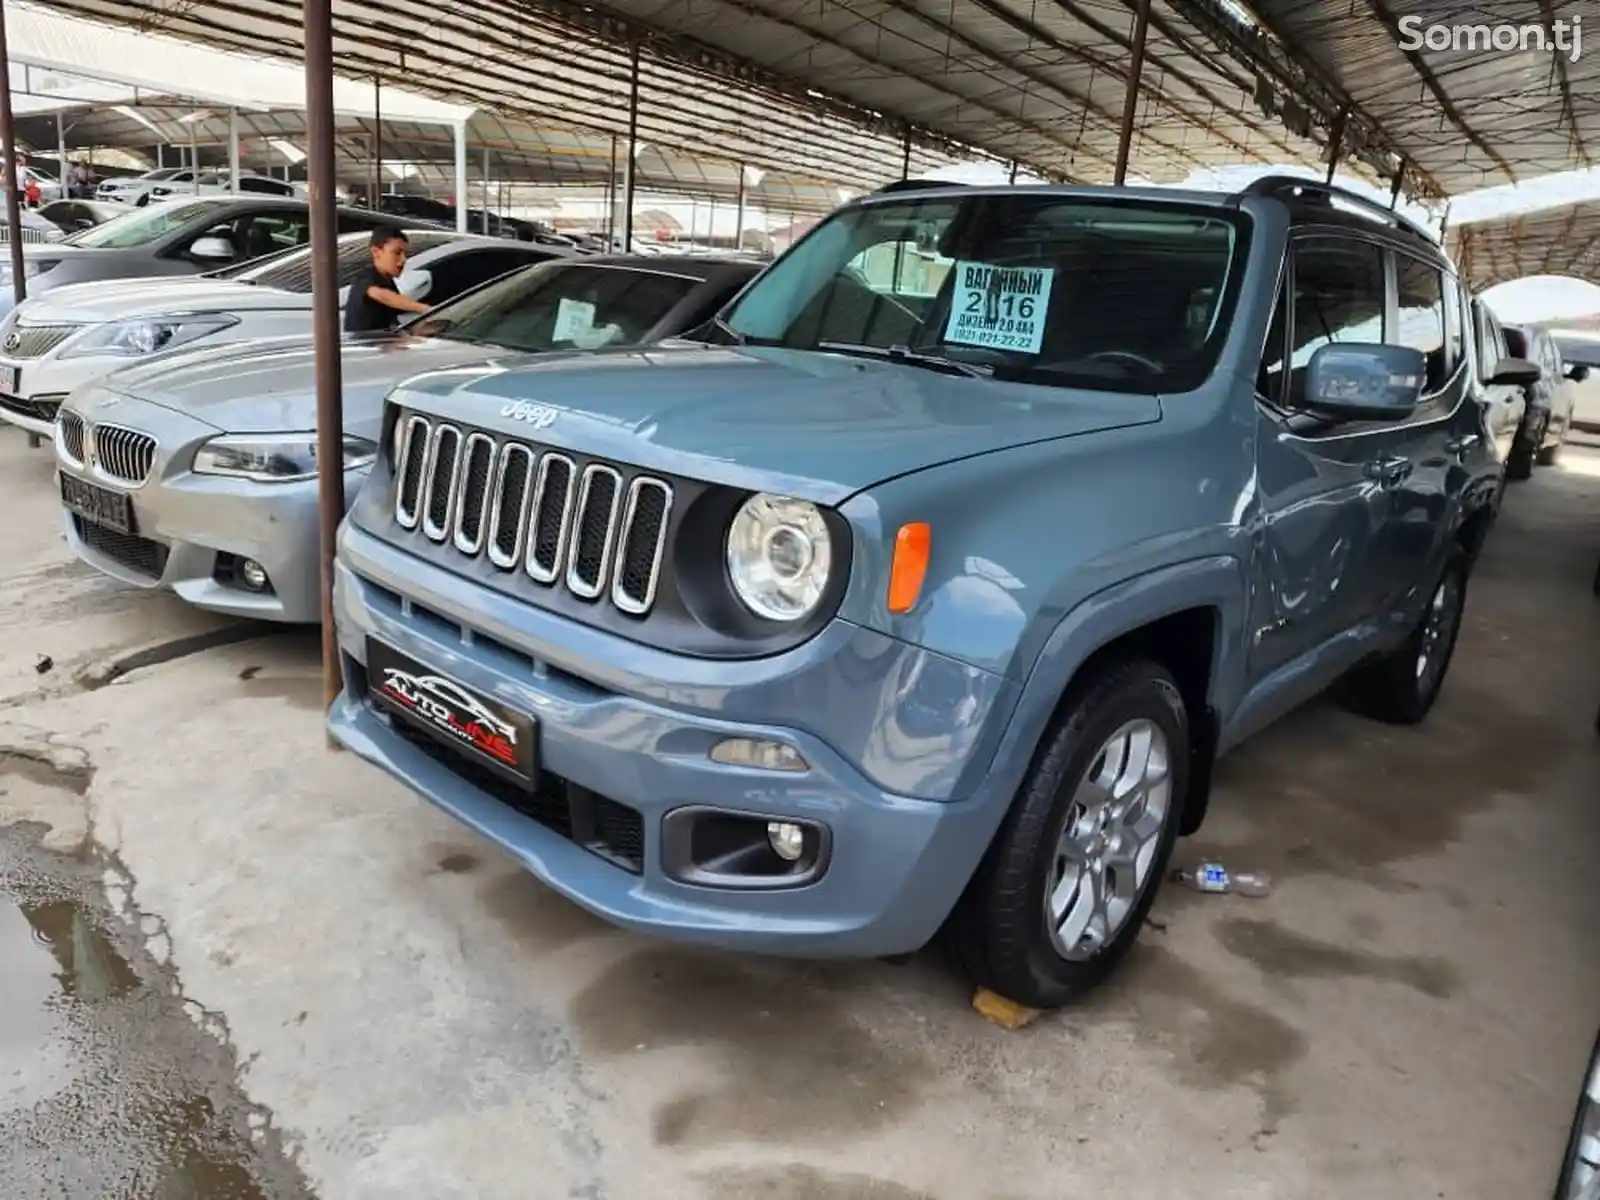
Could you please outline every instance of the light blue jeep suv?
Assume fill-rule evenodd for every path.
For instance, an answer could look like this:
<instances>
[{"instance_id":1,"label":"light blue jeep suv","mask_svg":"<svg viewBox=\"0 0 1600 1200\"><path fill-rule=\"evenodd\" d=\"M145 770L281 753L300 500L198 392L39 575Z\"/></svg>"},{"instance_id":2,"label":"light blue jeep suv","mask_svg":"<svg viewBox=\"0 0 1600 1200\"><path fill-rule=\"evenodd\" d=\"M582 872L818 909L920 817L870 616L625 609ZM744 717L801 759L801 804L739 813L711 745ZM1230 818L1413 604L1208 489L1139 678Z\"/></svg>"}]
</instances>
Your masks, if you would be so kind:
<instances>
[{"instance_id":1,"label":"light blue jeep suv","mask_svg":"<svg viewBox=\"0 0 1600 1200\"><path fill-rule=\"evenodd\" d=\"M1380 720L1420 721L1443 683L1472 562L1496 512L1510 430L1490 426L1484 388L1516 386L1538 368L1511 359L1478 368L1466 294L1433 240L1385 210L1322 186L1275 177L1234 196L1140 189L934 187L873 196L839 209L752 283L696 341L412 378L389 397L382 454L340 534L335 609L345 688L328 717L333 736L515 856L551 887L620 926L687 941L786 955L894 956L943 937L972 978L1026 1005L1057 1006L1110 970L1136 937L1176 838L1200 826L1216 756L1331 685Z\"/></svg>"}]
</instances>

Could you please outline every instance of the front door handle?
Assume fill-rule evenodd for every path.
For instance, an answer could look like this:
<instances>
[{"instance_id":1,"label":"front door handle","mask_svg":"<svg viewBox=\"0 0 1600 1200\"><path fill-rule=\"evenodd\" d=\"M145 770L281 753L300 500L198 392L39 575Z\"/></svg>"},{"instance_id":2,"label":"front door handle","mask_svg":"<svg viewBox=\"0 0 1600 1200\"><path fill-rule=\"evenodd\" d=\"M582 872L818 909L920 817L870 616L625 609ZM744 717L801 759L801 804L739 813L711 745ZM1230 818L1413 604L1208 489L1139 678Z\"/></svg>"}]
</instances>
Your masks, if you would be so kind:
<instances>
[{"instance_id":1,"label":"front door handle","mask_svg":"<svg viewBox=\"0 0 1600 1200\"><path fill-rule=\"evenodd\" d=\"M1464 457L1469 450L1478 444L1480 437L1476 434L1465 434L1452 437L1446 441L1445 447L1448 452L1460 458Z\"/></svg>"},{"instance_id":2,"label":"front door handle","mask_svg":"<svg viewBox=\"0 0 1600 1200\"><path fill-rule=\"evenodd\" d=\"M1368 477L1376 480L1387 487L1398 483L1408 476L1412 468L1411 459L1401 456L1385 456L1368 462L1365 469Z\"/></svg>"}]
</instances>

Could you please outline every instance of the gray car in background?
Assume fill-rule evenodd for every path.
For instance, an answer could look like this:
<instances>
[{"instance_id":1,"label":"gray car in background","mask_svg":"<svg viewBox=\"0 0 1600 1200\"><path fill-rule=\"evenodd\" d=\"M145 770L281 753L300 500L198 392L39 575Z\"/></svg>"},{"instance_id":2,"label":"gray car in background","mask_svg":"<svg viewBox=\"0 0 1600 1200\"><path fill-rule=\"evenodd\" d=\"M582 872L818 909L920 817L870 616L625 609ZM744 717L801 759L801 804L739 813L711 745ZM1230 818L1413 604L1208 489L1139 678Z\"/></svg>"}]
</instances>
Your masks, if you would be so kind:
<instances>
[{"instance_id":1,"label":"gray car in background","mask_svg":"<svg viewBox=\"0 0 1600 1200\"><path fill-rule=\"evenodd\" d=\"M195 198L133 209L123 216L85 230L58 244L23 246L24 268L29 296L67 284L105 279L196 274L238 264L299 245L309 241L309 210L306 201L271 197L236 198L231 196ZM393 224L392 219L367 210L339 209L339 233L359 232ZM13 306L10 261L0 261L0 311Z\"/></svg>"},{"instance_id":2,"label":"gray car in background","mask_svg":"<svg viewBox=\"0 0 1600 1200\"><path fill-rule=\"evenodd\" d=\"M300 335L175 353L104 377L72 393L58 414L55 436L67 540L81 560L132 585L168 588L201 608L274 621L313 622L320 618L315 429L315 356L311 339ZM758 271L758 264L733 260L594 256L552 261L502 278L418 318L394 335L348 337L342 346L347 496L353 499L375 455L384 398L398 382L423 372L456 371L465 382L542 352L581 350L662 339L702 325Z\"/></svg>"}]
</instances>

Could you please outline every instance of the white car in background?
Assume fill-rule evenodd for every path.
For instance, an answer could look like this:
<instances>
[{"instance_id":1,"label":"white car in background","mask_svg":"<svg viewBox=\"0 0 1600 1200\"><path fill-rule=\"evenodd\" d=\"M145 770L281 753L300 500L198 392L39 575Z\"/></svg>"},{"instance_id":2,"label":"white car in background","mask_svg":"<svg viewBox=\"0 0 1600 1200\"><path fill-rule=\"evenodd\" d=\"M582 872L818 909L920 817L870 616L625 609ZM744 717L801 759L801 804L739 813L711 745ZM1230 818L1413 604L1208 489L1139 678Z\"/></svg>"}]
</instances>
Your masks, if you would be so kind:
<instances>
[{"instance_id":1,"label":"white car in background","mask_svg":"<svg viewBox=\"0 0 1600 1200\"><path fill-rule=\"evenodd\" d=\"M1589 330L1583 331L1552 328L1551 332L1563 361L1573 382L1574 402L1571 418L1572 427L1591 433L1600 432L1600 331ZM1581 372L1573 371L1577 367L1585 367L1588 371Z\"/></svg>"},{"instance_id":2,"label":"white car in background","mask_svg":"<svg viewBox=\"0 0 1600 1200\"><path fill-rule=\"evenodd\" d=\"M99 281L67 285L28 300L0 322L0 421L16 424L38 440L50 437L61 401L75 389L112 372L180 347L310 333L312 317L311 248L303 246L240 267L206 275ZM411 254L399 288L410 296L437 304L514 270L574 253L560 248L434 229L407 231ZM370 261L370 233L362 232L341 237L338 258L341 309L350 283Z\"/></svg>"},{"instance_id":3,"label":"white car in background","mask_svg":"<svg viewBox=\"0 0 1600 1200\"><path fill-rule=\"evenodd\" d=\"M150 190L159 184L181 180L193 183L194 172L184 168L169 167L156 169L137 176L105 179L97 186L95 198L99 200L135 204L147 201Z\"/></svg>"},{"instance_id":4,"label":"white car in background","mask_svg":"<svg viewBox=\"0 0 1600 1200\"><path fill-rule=\"evenodd\" d=\"M231 172L227 169L201 170L198 177L190 170L166 180L156 182L149 188L149 201L179 199L195 195L204 196L228 195L233 193ZM239 192L247 194L272 195L295 198L307 198L308 190L305 184L286 181L248 171L241 171L239 178Z\"/></svg>"}]
</instances>

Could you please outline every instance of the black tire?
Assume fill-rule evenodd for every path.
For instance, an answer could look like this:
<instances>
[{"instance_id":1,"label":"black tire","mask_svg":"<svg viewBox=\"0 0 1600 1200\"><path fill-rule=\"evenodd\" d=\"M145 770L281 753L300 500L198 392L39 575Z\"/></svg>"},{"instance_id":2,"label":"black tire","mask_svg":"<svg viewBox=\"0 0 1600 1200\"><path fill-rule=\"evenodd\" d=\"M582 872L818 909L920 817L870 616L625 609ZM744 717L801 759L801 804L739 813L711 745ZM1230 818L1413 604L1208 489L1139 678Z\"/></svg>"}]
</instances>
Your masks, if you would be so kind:
<instances>
[{"instance_id":1,"label":"black tire","mask_svg":"<svg viewBox=\"0 0 1600 1200\"><path fill-rule=\"evenodd\" d=\"M1365 716L1391 724L1418 724L1428 715L1443 685L1459 632L1465 602L1468 574L1467 555L1459 548L1452 552L1430 595L1430 599L1411 634L1394 651L1351 672L1342 685L1342 698L1348 707ZM1429 669L1419 673L1417 665L1426 645L1431 643ZM1434 625L1435 611L1443 593L1446 603L1437 629Z\"/></svg>"},{"instance_id":2,"label":"black tire","mask_svg":"<svg viewBox=\"0 0 1600 1200\"><path fill-rule=\"evenodd\" d=\"M1519 428L1506 460L1505 473L1506 479L1512 481L1524 481L1532 476L1535 459L1544 437L1545 420L1530 415Z\"/></svg>"},{"instance_id":3,"label":"black tire","mask_svg":"<svg viewBox=\"0 0 1600 1200\"><path fill-rule=\"evenodd\" d=\"M1579 1182L1576 1171L1580 1161L1580 1151L1585 1132L1586 1119L1592 1106L1590 1082L1600 1064L1600 1039L1597 1039L1584 1075L1584 1082L1580 1090L1571 1125L1558 1182L1553 1196L1554 1200L1571 1200L1575 1193L1575 1187Z\"/></svg>"},{"instance_id":4,"label":"black tire","mask_svg":"<svg viewBox=\"0 0 1600 1200\"><path fill-rule=\"evenodd\" d=\"M1039 1009L1059 1008L1106 977L1133 945L1161 883L1180 826L1187 792L1190 749L1188 716L1178 687L1168 671L1145 659L1125 659L1108 663L1074 685L1041 744L1004 822L942 931L943 946L957 970L974 982L1015 1002ZM1101 749L1130 722L1147 722L1162 734L1167 745L1166 810L1141 889L1109 938L1080 960L1069 960L1055 950L1046 917L1046 890L1057 865L1058 844L1068 818L1082 819L1076 794L1095 766L1105 764Z\"/></svg>"}]
</instances>

